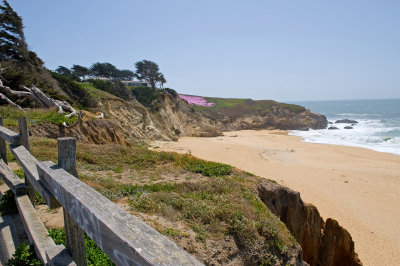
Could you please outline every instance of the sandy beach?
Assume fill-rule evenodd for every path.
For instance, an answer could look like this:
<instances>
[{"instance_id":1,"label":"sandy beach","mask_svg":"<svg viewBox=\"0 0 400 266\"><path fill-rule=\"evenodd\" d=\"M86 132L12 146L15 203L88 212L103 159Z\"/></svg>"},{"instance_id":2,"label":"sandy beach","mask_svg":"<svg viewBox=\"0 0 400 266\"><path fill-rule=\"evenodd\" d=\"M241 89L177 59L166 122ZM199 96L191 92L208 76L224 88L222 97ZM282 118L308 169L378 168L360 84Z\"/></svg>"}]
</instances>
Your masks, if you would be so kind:
<instances>
[{"instance_id":1,"label":"sandy beach","mask_svg":"<svg viewBox=\"0 0 400 266\"><path fill-rule=\"evenodd\" d=\"M227 132L222 137L202 138L185 137L176 142L157 142L153 144L157 149L185 153L189 152L198 158L226 163L266 178L275 180L279 183L300 192L304 201L315 205L324 219L331 217L350 232L355 243L355 249L364 265L399 265L400 259L400 156L372 151L368 149L353 147L307 143L301 142L301 137L289 136L286 131L250 130L245 131Z\"/></svg>"}]
</instances>

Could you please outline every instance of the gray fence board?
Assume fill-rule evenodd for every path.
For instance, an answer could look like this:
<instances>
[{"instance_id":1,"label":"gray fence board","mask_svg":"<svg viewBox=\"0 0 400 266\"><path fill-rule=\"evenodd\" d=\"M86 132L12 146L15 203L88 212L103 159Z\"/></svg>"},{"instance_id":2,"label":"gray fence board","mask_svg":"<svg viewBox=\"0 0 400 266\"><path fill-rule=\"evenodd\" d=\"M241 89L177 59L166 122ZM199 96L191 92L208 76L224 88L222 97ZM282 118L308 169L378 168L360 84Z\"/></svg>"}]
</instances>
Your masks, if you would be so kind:
<instances>
[{"instance_id":1,"label":"gray fence board","mask_svg":"<svg viewBox=\"0 0 400 266\"><path fill-rule=\"evenodd\" d=\"M22 180L8 168L7 164L1 159L0 160L0 176L12 191L13 191L14 195L23 195L27 194L28 190L28 188Z\"/></svg>"},{"instance_id":2,"label":"gray fence board","mask_svg":"<svg viewBox=\"0 0 400 266\"><path fill-rule=\"evenodd\" d=\"M66 240L66 246L72 257L78 266L87 266L87 262L85 241L84 232L67 211L63 209L64 220L64 224ZM58 145L58 165L72 175L79 179L78 174L76 168L76 138L66 137L64 138L58 138L57 147Z\"/></svg>"},{"instance_id":3,"label":"gray fence board","mask_svg":"<svg viewBox=\"0 0 400 266\"><path fill-rule=\"evenodd\" d=\"M0 126L0 137L10 143L14 145L21 145L22 143L22 138L20 134L13 131L9 129L2 126Z\"/></svg>"},{"instance_id":4,"label":"gray fence board","mask_svg":"<svg viewBox=\"0 0 400 266\"><path fill-rule=\"evenodd\" d=\"M7 148L6 141L4 139L0 138L0 155L4 162L7 164ZM3 126L3 119L4 118L0 117L0 126Z\"/></svg>"},{"instance_id":5,"label":"gray fence board","mask_svg":"<svg viewBox=\"0 0 400 266\"><path fill-rule=\"evenodd\" d=\"M36 165L39 161L23 146L14 146L10 145L10 149L13 155L14 155L24 171L26 176L30 181L33 186L44 199L49 208L56 208L61 206L48 190L47 188L43 186L43 185L39 179L39 176Z\"/></svg>"},{"instance_id":6,"label":"gray fence board","mask_svg":"<svg viewBox=\"0 0 400 266\"><path fill-rule=\"evenodd\" d=\"M68 173L60 167L51 162L39 162L37 165L40 178L49 190L82 228L110 258L116 265L203 265L186 252L178 247L177 245L137 218L127 213L95 190Z\"/></svg>"},{"instance_id":7,"label":"gray fence board","mask_svg":"<svg viewBox=\"0 0 400 266\"><path fill-rule=\"evenodd\" d=\"M46 228L40 219L29 198L26 194L23 196L17 196L16 199L17 206L26 232L31 243L33 243L35 247L36 253L41 262L45 265L52 264L57 264L56 261L69 262L62 265L76 265L71 258L68 253L64 251L66 249L62 246L56 245L52 239L48 234L48 232Z\"/></svg>"}]
</instances>

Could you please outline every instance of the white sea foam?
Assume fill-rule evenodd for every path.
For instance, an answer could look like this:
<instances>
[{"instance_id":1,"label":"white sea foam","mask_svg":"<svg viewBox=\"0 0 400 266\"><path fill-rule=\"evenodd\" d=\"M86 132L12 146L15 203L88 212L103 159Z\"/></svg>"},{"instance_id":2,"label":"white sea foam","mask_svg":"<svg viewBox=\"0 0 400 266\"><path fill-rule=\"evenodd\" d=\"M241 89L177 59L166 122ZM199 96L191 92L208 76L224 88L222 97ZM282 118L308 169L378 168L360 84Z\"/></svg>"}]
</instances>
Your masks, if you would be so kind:
<instances>
[{"instance_id":1,"label":"white sea foam","mask_svg":"<svg viewBox=\"0 0 400 266\"><path fill-rule=\"evenodd\" d=\"M381 117L384 115L380 114L376 114L364 113L340 113L335 115L337 115L337 116L354 117Z\"/></svg>"},{"instance_id":2,"label":"white sea foam","mask_svg":"<svg viewBox=\"0 0 400 266\"><path fill-rule=\"evenodd\" d=\"M378 99L376 100L360 100L338 101L304 102L296 103L304 106L312 111L326 115L331 124L328 126L336 126L339 130L330 130L326 129L303 131L294 131L290 134L301 136L305 142L321 143L352 146L356 146L368 148L378 151L391 153L400 155L400 99ZM352 129L344 129L345 126L349 126L349 124L336 124L335 121L340 119L347 119L356 120L360 123L355 124Z\"/></svg>"},{"instance_id":3,"label":"white sea foam","mask_svg":"<svg viewBox=\"0 0 400 266\"><path fill-rule=\"evenodd\" d=\"M345 126L349 126L349 124L333 124L328 126L334 126L340 129L335 130L323 129L319 130L297 131L293 131L289 134L294 135L301 136L304 142L331 144L362 147L371 149L382 152L386 152L400 155L400 126L396 126L397 123L384 123L379 120L369 119L359 119L357 124L353 125L353 129L344 129Z\"/></svg>"}]
</instances>

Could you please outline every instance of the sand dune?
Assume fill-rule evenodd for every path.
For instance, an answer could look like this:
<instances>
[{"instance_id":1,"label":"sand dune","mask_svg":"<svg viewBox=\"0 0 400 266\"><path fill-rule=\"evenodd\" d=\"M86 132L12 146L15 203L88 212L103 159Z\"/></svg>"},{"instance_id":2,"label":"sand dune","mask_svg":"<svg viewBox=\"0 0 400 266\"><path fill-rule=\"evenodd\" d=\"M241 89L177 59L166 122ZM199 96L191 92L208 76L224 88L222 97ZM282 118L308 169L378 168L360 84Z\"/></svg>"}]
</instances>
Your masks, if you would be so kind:
<instances>
[{"instance_id":1,"label":"sand dune","mask_svg":"<svg viewBox=\"0 0 400 266\"><path fill-rule=\"evenodd\" d=\"M162 149L184 153L188 152L200 158L226 163L266 178L272 179L301 193L303 200L314 204L319 210L324 219L330 217L335 219L350 232L355 242L355 249L364 265L399 265L400 259L400 156L377 152L362 148L320 144L303 143L299 137L287 135L285 131L264 131L247 130L249 131L226 132L225 136L212 138L194 138L188 137L182 138L177 142L158 142L154 144Z\"/></svg>"}]
</instances>

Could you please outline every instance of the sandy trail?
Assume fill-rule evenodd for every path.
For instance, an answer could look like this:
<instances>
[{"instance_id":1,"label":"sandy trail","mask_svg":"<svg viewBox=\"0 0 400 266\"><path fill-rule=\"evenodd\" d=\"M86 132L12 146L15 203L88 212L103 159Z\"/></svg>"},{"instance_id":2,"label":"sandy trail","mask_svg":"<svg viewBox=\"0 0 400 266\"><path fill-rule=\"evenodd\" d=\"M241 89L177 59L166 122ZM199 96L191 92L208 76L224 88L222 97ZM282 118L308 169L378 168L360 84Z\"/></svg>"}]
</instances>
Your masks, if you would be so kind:
<instances>
[{"instance_id":1,"label":"sandy trail","mask_svg":"<svg viewBox=\"0 0 400 266\"><path fill-rule=\"evenodd\" d=\"M248 130L247 131L227 132L223 137L205 138L183 137L177 142L156 142L153 146L159 146L158 150L166 150L184 153L189 152L199 158L226 163L266 178L272 179L295 190L300 192L304 201L312 203L317 207L324 219L331 217L335 219L350 232L355 242L355 249L364 265L399 265L400 261L400 156L377 152L362 148L320 144L302 143L300 137L288 136L286 131Z\"/></svg>"}]
</instances>

